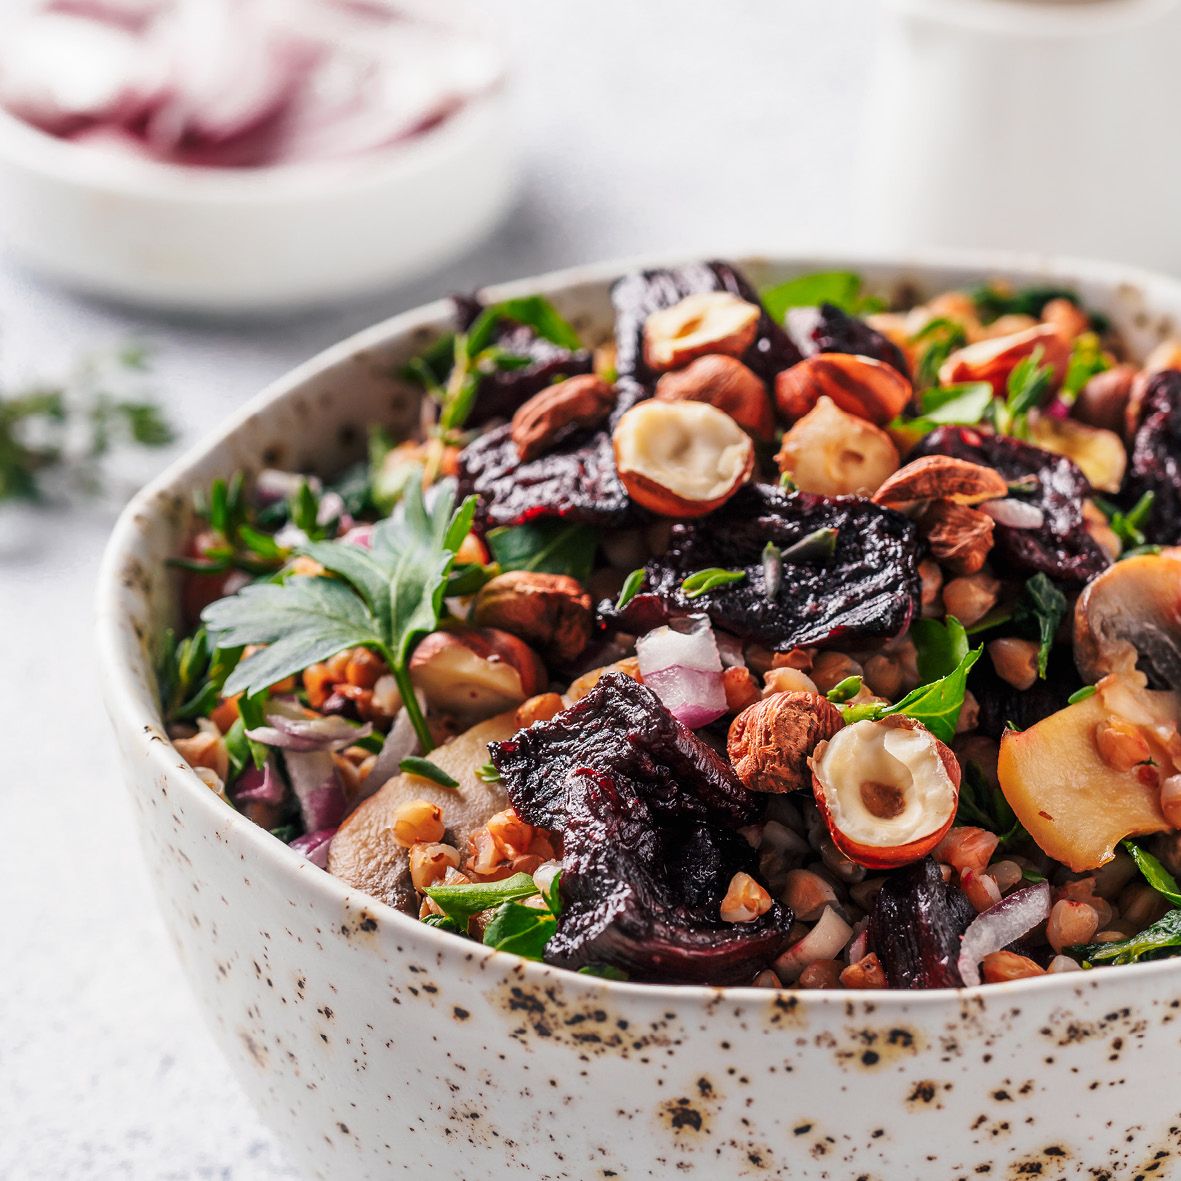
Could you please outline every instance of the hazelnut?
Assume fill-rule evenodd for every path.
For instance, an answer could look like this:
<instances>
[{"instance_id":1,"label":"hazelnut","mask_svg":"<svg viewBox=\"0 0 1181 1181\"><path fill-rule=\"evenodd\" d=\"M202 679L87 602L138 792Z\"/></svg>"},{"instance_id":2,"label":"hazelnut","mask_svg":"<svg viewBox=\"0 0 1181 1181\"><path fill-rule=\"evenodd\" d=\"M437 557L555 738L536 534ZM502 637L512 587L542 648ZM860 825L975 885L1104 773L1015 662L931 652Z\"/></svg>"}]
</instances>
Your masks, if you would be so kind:
<instances>
[{"instance_id":1,"label":"hazelnut","mask_svg":"<svg viewBox=\"0 0 1181 1181\"><path fill-rule=\"evenodd\" d=\"M1120 433L1124 430L1125 414L1133 383L1138 372L1134 365L1120 364L1091 377L1078 395L1072 409L1073 417L1087 425Z\"/></svg>"},{"instance_id":2,"label":"hazelnut","mask_svg":"<svg viewBox=\"0 0 1181 1181\"><path fill-rule=\"evenodd\" d=\"M989 642L987 649L994 668L1001 678L1019 690L1029 690L1037 680L1039 644L1035 641L1013 637L1002 637Z\"/></svg>"},{"instance_id":3,"label":"hazelnut","mask_svg":"<svg viewBox=\"0 0 1181 1181\"><path fill-rule=\"evenodd\" d=\"M769 910L773 903L771 896L754 878L744 872L734 873L726 894L720 905L720 917L724 922L745 923L755 921Z\"/></svg>"},{"instance_id":4,"label":"hazelnut","mask_svg":"<svg viewBox=\"0 0 1181 1181\"><path fill-rule=\"evenodd\" d=\"M429 705L436 710L473 721L514 708L543 689L546 682L545 668L537 654L516 635L494 628L457 629L432 632L416 648L410 662L411 680L424 694Z\"/></svg>"},{"instance_id":5,"label":"hazelnut","mask_svg":"<svg viewBox=\"0 0 1181 1181\"><path fill-rule=\"evenodd\" d=\"M958 575L973 574L981 570L993 545L994 521L988 514L971 507L948 500L936 500L930 504L919 520L920 530L927 541L932 555L952 573Z\"/></svg>"},{"instance_id":6,"label":"hazelnut","mask_svg":"<svg viewBox=\"0 0 1181 1181\"><path fill-rule=\"evenodd\" d=\"M1068 342L1091 330L1090 319L1082 309L1070 299L1056 298L1047 302L1042 309L1041 317L1042 322L1052 327Z\"/></svg>"},{"instance_id":7,"label":"hazelnut","mask_svg":"<svg viewBox=\"0 0 1181 1181\"><path fill-rule=\"evenodd\" d=\"M516 711L515 720L518 727L524 728L536 723L550 720L565 708L565 702L558 693L546 692L529 698Z\"/></svg>"},{"instance_id":8,"label":"hazelnut","mask_svg":"<svg viewBox=\"0 0 1181 1181\"><path fill-rule=\"evenodd\" d=\"M784 436L777 460L781 472L788 473L801 490L830 496L873 493L897 468L899 460L897 448L885 432L863 419L843 410L827 397L822 397L816 405L790 428Z\"/></svg>"},{"instance_id":9,"label":"hazelnut","mask_svg":"<svg viewBox=\"0 0 1181 1181\"><path fill-rule=\"evenodd\" d=\"M673 517L697 517L712 511L728 500L750 477L754 464L754 447L750 438L729 415L704 402L688 401L671 402L653 399L639 403L625 413L614 430L613 443L618 474L632 500L656 514Z\"/></svg>"},{"instance_id":10,"label":"hazelnut","mask_svg":"<svg viewBox=\"0 0 1181 1181\"><path fill-rule=\"evenodd\" d=\"M707 292L687 296L671 307L651 313L645 322L643 332L645 361L652 370L659 372L677 368L700 356L717 353L740 358L754 342L761 313L760 308L728 292Z\"/></svg>"},{"instance_id":11,"label":"hazelnut","mask_svg":"<svg viewBox=\"0 0 1181 1181\"><path fill-rule=\"evenodd\" d=\"M566 575L527 571L509 571L492 578L476 595L473 613L474 622L481 627L500 628L525 640L560 664L573 661L585 648L591 636L592 605L590 596L576 579Z\"/></svg>"},{"instance_id":12,"label":"hazelnut","mask_svg":"<svg viewBox=\"0 0 1181 1181\"><path fill-rule=\"evenodd\" d=\"M1181 340L1174 338L1167 338L1156 345L1145 359L1143 369L1150 374L1166 370L1181 370Z\"/></svg>"},{"instance_id":13,"label":"hazelnut","mask_svg":"<svg viewBox=\"0 0 1181 1181\"><path fill-rule=\"evenodd\" d=\"M940 368L938 376L942 386L981 381L991 384L997 396L1004 396L1009 376L1016 365L1031 355L1040 347L1042 351L1042 364L1050 365L1060 379L1064 375L1069 359L1070 345L1053 326L1038 324L1024 330L979 341L952 353Z\"/></svg>"},{"instance_id":14,"label":"hazelnut","mask_svg":"<svg viewBox=\"0 0 1181 1181\"><path fill-rule=\"evenodd\" d=\"M566 428L591 426L605 420L615 401L615 393L611 386L600 377L593 374L585 374L569 378L544 388L521 405L513 415L511 426L511 437L522 462L528 462L546 451Z\"/></svg>"},{"instance_id":15,"label":"hazelnut","mask_svg":"<svg viewBox=\"0 0 1181 1181\"><path fill-rule=\"evenodd\" d=\"M728 733L727 752L736 773L748 789L761 792L782 793L806 788L809 780L808 757L820 742L834 735L844 725L840 711L821 694L795 690L774 694L751 705L734 719Z\"/></svg>"},{"instance_id":16,"label":"hazelnut","mask_svg":"<svg viewBox=\"0 0 1181 1181\"><path fill-rule=\"evenodd\" d=\"M875 720L860 721L839 730L832 738L816 747L810 760L815 799L835 845L849 860L871 869L887 869L913 862L931 852L951 826L956 811L961 770L952 752L918 722L898 714Z\"/></svg>"},{"instance_id":17,"label":"hazelnut","mask_svg":"<svg viewBox=\"0 0 1181 1181\"><path fill-rule=\"evenodd\" d=\"M1006 497L1008 493L1008 482L993 468L944 455L932 455L917 459L907 464L883 482L872 497L873 503L902 511L922 501L937 499L949 501L962 505L973 505L988 500Z\"/></svg>"},{"instance_id":18,"label":"hazelnut","mask_svg":"<svg viewBox=\"0 0 1181 1181\"><path fill-rule=\"evenodd\" d=\"M943 586L943 602L946 614L953 616L967 628L984 618L997 602L1001 588L998 580L986 572L981 571L974 574L954 578Z\"/></svg>"},{"instance_id":19,"label":"hazelnut","mask_svg":"<svg viewBox=\"0 0 1181 1181\"><path fill-rule=\"evenodd\" d=\"M727 355L711 354L694 359L684 369L665 373L656 384L655 397L662 400L707 402L730 416L758 442L768 443L773 439L775 426L772 403L766 387L761 379L741 361Z\"/></svg>"},{"instance_id":20,"label":"hazelnut","mask_svg":"<svg viewBox=\"0 0 1181 1181\"><path fill-rule=\"evenodd\" d=\"M808 413L822 397L827 397L847 413L882 426L898 416L914 396L911 381L891 365L868 357L841 353L817 353L778 374L775 381L775 399L778 410L787 420L794 420Z\"/></svg>"},{"instance_id":21,"label":"hazelnut","mask_svg":"<svg viewBox=\"0 0 1181 1181\"><path fill-rule=\"evenodd\" d=\"M639 671L638 659L633 656L608 665L592 669L578 677L569 685L566 695L571 702L579 700L593 689L602 675L610 671L619 672L642 684L642 677Z\"/></svg>"}]
</instances>

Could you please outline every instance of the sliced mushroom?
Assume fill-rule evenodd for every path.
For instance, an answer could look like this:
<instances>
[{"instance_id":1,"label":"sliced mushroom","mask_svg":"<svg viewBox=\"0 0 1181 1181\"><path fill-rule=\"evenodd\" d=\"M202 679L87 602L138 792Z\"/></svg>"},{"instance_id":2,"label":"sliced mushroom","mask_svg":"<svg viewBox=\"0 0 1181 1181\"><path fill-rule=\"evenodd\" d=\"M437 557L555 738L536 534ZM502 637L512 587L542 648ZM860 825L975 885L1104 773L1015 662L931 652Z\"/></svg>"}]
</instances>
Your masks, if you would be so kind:
<instances>
[{"instance_id":1,"label":"sliced mushroom","mask_svg":"<svg viewBox=\"0 0 1181 1181\"><path fill-rule=\"evenodd\" d=\"M518 728L514 711L509 711L475 725L429 755L431 761L459 782L458 788L445 788L417 775L397 774L346 819L330 844L328 870L352 886L401 909L410 909L417 899L409 877L408 852L393 837L393 816L401 804L414 799L424 799L441 806L447 831L446 840L462 850L471 834L485 824L488 818L510 806L500 782L487 782L476 773L488 760L488 742L507 740Z\"/></svg>"},{"instance_id":2,"label":"sliced mushroom","mask_svg":"<svg viewBox=\"0 0 1181 1181\"><path fill-rule=\"evenodd\" d=\"M1135 555L1114 564L1090 583L1077 600L1074 619L1074 655L1079 674L1090 684L1111 673L1129 673L1139 666L1154 687L1181 689L1181 549L1171 548L1156 554Z\"/></svg>"}]
</instances>

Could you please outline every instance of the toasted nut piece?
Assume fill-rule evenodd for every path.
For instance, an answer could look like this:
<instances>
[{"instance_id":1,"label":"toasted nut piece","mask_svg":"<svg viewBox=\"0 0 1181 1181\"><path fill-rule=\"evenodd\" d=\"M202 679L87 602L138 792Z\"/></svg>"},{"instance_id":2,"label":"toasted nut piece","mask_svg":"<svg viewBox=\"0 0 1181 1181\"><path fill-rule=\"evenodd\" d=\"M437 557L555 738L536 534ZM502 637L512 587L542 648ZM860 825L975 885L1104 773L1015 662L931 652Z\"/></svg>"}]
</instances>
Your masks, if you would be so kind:
<instances>
[{"instance_id":1,"label":"toasted nut piece","mask_svg":"<svg viewBox=\"0 0 1181 1181\"><path fill-rule=\"evenodd\" d=\"M728 713L739 713L760 699L760 691L752 675L745 665L726 667L722 673L723 687L725 693Z\"/></svg>"},{"instance_id":2,"label":"toasted nut piece","mask_svg":"<svg viewBox=\"0 0 1181 1181\"><path fill-rule=\"evenodd\" d=\"M913 862L932 850L950 828L958 803L960 768L952 752L914 719L891 714L881 719L854 722L815 748L810 761L815 799L835 845L849 859L870 869L885 869Z\"/></svg>"},{"instance_id":3,"label":"toasted nut piece","mask_svg":"<svg viewBox=\"0 0 1181 1181\"><path fill-rule=\"evenodd\" d=\"M658 372L677 368L700 356L717 353L740 358L754 342L761 313L760 308L728 292L708 292L687 296L671 307L650 314L644 324L644 358L649 367Z\"/></svg>"},{"instance_id":4,"label":"toasted nut piece","mask_svg":"<svg viewBox=\"0 0 1181 1181\"><path fill-rule=\"evenodd\" d=\"M548 692L529 698L516 710L516 722L519 727L525 728L539 721L548 721L565 708L565 702L558 693Z\"/></svg>"},{"instance_id":5,"label":"toasted nut piece","mask_svg":"<svg viewBox=\"0 0 1181 1181\"><path fill-rule=\"evenodd\" d=\"M844 966L839 959L821 959L808 964L799 975L794 985L799 989L812 990L830 990L840 987L840 976Z\"/></svg>"},{"instance_id":6,"label":"toasted nut piece","mask_svg":"<svg viewBox=\"0 0 1181 1181\"><path fill-rule=\"evenodd\" d=\"M566 695L571 702L579 700L593 689L602 675L609 671L619 672L642 684L642 677L639 671L638 658L628 657L612 664L591 669L574 680L568 687Z\"/></svg>"},{"instance_id":7,"label":"toasted nut piece","mask_svg":"<svg viewBox=\"0 0 1181 1181\"><path fill-rule=\"evenodd\" d=\"M762 699L744 710L731 724L728 734L727 751L736 773L749 790L782 793L806 788L809 782L808 757L820 742L834 735L844 725L840 711L822 695L790 690Z\"/></svg>"},{"instance_id":8,"label":"toasted nut piece","mask_svg":"<svg viewBox=\"0 0 1181 1181\"><path fill-rule=\"evenodd\" d=\"M590 639L592 618L592 599L578 581L570 576L530 571L509 571L492 578L477 594L472 617L479 626L500 628L524 639L560 663L572 661L583 651Z\"/></svg>"},{"instance_id":9,"label":"toasted nut piece","mask_svg":"<svg viewBox=\"0 0 1181 1181\"><path fill-rule=\"evenodd\" d=\"M771 896L756 880L746 873L740 872L734 875L720 906L720 916L723 921L739 923L752 922L768 911L773 903Z\"/></svg>"},{"instance_id":10,"label":"toasted nut piece","mask_svg":"<svg viewBox=\"0 0 1181 1181\"><path fill-rule=\"evenodd\" d=\"M599 376L592 374L583 374L558 382L543 389L523 403L512 416L511 438L523 463L545 452L554 442L557 436L568 427L594 425L605 419L614 404L616 396L612 387Z\"/></svg>"},{"instance_id":11,"label":"toasted nut piece","mask_svg":"<svg viewBox=\"0 0 1181 1181\"><path fill-rule=\"evenodd\" d=\"M920 530L927 541L933 556L955 575L973 574L981 570L993 545L994 521L988 514L972 507L949 500L936 500L931 503L919 519Z\"/></svg>"},{"instance_id":12,"label":"toasted nut piece","mask_svg":"<svg viewBox=\"0 0 1181 1181\"><path fill-rule=\"evenodd\" d=\"M842 410L880 426L897 417L912 399L913 387L909 379L892 366L872 358L842 353L817 353L778 374L775 381L775 401L780 414L789 420L795 420L810 411L822 397L828 397Z\"/></svg>"},{"instance_id":13,"label":"toasted nut piece","mask_svg":"<svg viewBox=\"0 0 1181 1181\"><path fill-rule=\"evenodd\" d=\"M999 597L1000 581L982 571L975 574L952 579L943 587L943 602L946 613L956 617L966 628L982 620L995 605Z\"/></svg>"},{"instance_id":14,"label":"toasted nut piece","mask_svg":"<svg viewBox=\"0 0 1181 1181\"><path fill-rule=\"evenodd\" d=\"M941 864L950 866L960 873L969 870L982 874L999 845L999 837L988 830L972 826L956 826L948 831L932 852L934 859Z\"/></svg>"},{"instance_id":15,"label":"toasted nut piece","mask_svg":"<svg viewBox=\"0 0 1181 1181\"><path fill-rule=\"evenodd\" d=\"M769 697L774 694L789 691L801 691L814 694L818 692L815 682L806 674L800 670L789 666L780 666L769 669L763 678L764 686L762 696Z\"/></svg>"},{"instance_id":16,"label":"toasted nut piece","mask_svg":"<svg viewBox=\"0 0 1181 1181\"><path fill-rule=\"evenodd\" d=\"M1152 752L1145 737L1134 724L1119 718L1110 718L1098 723L1094 733L1094 739L1100 755L1104 762L1115 770L1125 772L1142 763L1146 763Z\"/></svg>"},{"instance_id":17,"label":"toasted nut piece","mask_svg":"<svg viewBox=\"0 0 1181 1181\"><path fill-rule=\"evenodd\" d=\"M896 471L900 456L889 435L864 419L842 410L829 397L822 397L816 405L790 428L784 436L777 460L781 472L788 473L801 490L826 495L869 494Z\"/></svg>"},{"instance_id":18,"label":"toasted nut piece","mask_svg":"<svg viewBox=\"0 0 1181 1181\"><path fill-rule=\"evenodd\" d=\"M1043 975L1045 971L1036 962L1025 956L1009 951L997 951L984 956L981 965L981 978L986 983L996 983Z\"/></svg>"},{"instance_id":19,"label":"toasted nut piece","mask_svg":"<svg viewBox=\"0 0 1181 1181\"><path fill-rule=\"evenodd\" d=\"M820 693L827 693L842 681L850 677L863 675L864 670L861 664L846 654L831 650L826 650L817 654L811 666L810 675Z\"/></svg>"},{"instance_id":20,"label":"toasted nut piece","mask_svg":"<svg viewBox=\"0 0 1181 1181\"><path fill-rule=\"evenodd\" d=\"M1160 790L1160 803L1162 812L1169 823L1174 829L1181 829L1181 774L1168 775L1162 782Z\"/></svg>"},{"instance_id":21,"label":"toasted nut piece","mask_svg":"<svg viewBox=\"0 0 1181 1181\"><path fill-rule=\"evenodd\" d=\"M733 357L719 354L712 354L696 358L683 369L666 373L657 382L655 396L659 399L673 401L704 401L728 414L757 441L767 443L773 439L775 424L771 398L762 380L742 362Z\"/></svg>"},{"instance_id":22,"label":"toasted nut piece","mask_svg":"<svg viewBox=\"0 0 1181 1181\"><path fill-rule=\"evenodd\" d=\"M1004 637L989 642L987 646L992 663L998 675L1019 690L1027 690L1035 683L1038 673L1037 662L1040 645L1035 641L1011 637Z\"/></svg>"},{"instance_id":23,"label":"toasted nut piece","mask_svg":"<svg viewBox=\"0 0 1181 1181\"><path fill-rule=\"evenodd\" d=\"M434 709L472 721L514 708L543 689L546 681L545 668L537 654L522 640L508 632L492 628L438 630L427 636L416 648L410 662L410 677Z\"/></svg>"},{"instance_id":24,"label":"toasted nut piece","mask_svg":"<svg viewBox=\"0 0 1181 1181\"><path fill-rule=\"evenodd\" d=\"M441 841L445 830L442 807L424 799L412 799L399 805L393 815L392 834L397 844L408 849L419 843L435 843Z\"/></svg>"},{"instance_id":25,"label":"toasted nut piece","mask_svg":"<svg viewBox=\"0 0 1181 1181\"><path fill-rule=\"evenodd\" d=\"M920 458L908 463L882 484L872 498L874 503L896 509L904 509L921 501L934 499L947 500L963 505L971 505L1007 496L1008 484L1002 475L992 468L944 455L934 455Z\"/></svg>"},{"instance_id":26,"label":"toasted nut piece","mask_svg":"<svg viewBox=\"0 0 1181 1181\"><path fill-rule=\"evenodd\" d=\"M937 563L929 559L923 559L919 564L919 572L921 584L921 594L922 614L924 618L939 616L943 613L941 596L943 584L943 572Z\"/></svg>"},{"instance_id":27,"label":"toasted nut piece","mask_svg":"<svg viewBox=\"0 0 1181 1181\"><path fill-rule=\"evenodd\" d=\"M632 499L652 512L668 517L694 517L704 515L726 502L750 477L754 464L754 447L750 438L730 416L705 402L668 402L653 399L639 403L625 413L614 430L613 443L619 477Z\"/></svg>"},{"instance_id":28,"label":"toasted nut piece","mask_svg":"<svg viewBox=\"0 0 1181 1181\"><path fill-rule=\"evenodd\" d=\"M1151 350L1144 362L1144 371L1148 373L1154 373L1166 370L1181 370L1181 340L1170 338L1162 341Z\"/></svg>"},{"instance_id":29,"label":"toasted nut piece","mask_svg":"<svg viewBox=\"0 0 1181 1181\"><path fill-rule=\"evenodd\" d=\"M1132 364L1120 364L1091 377L1078 395L1072 409L1073 417L1087 425L1120 433L1124 430L1126 410L1134 381L1139 370Z\"/></svg>"},{"instance_id":30,"label":"toasted nut piece","mask_svg":"<svg viewBox=\"0 0 1181 1181\"><path fill-rule=\"evenodd\" d=\"M1041 318L1043 323L1051 326L1068 342L1091 330L1090 318L1073 301L1063 298L1057 298L1047 302L1042 309Z\"/></svg>"},{"instance_id":31,"label":"toasted nut piece","mask_svg":"<svg viewBox=\"0 0 1181 1181\"><path fill-rule=\"evenodd\" d=\"M845 968L840 975L840 982L844 987L854 989L881 988L889 987L885 971L876 953L871 952L861 959Z\"/></svg>"},{"instance_id":32,"label":"toasted nut piece","mask_svg":"<svg viewBox=\"0 0 1181 1181\"><path fill-rule=\"evenodd\" d=\"M1039 324L1022 331L977 342L952 353L939 370L939 383L943 385L980 381L989 382L998 396L1003 396L1010 373L1023 360L1040 347L1042 351L1042 364L1052 365L1059 379L1064 375L1069 359L1070 345L1053 326Z\"/></svg>"},{"instance_id":33,"label":"toasted nut piece","mask_svg":"<svg viewBox=\"0 0 1181 1181\"><path fill-rule=\"evenodd\" d=\"M229 772L229 753L224 739L216 724L203 717L197 721L198 731L191 737L182 737L173 739L173 745L194 770L205 768L212 771L224 782Z\"/></svg>"},{"instance_id":34,"label":"toasted nut piece","mask_svg":"<svg viewBox=\"0 0 1181 1181\"><path fill-rule=\"evenodd\" d=\"M1111 672L1131 673L1141 661L1158 683L1181 689L1181 549L1170 548L1158 554L1134 555L1113 565L1088 584L1075 604L1073 637L1075 662L1084 680L1092 683Z\"/></svg>"},{"instance_id":35,"label":"toasted nut piece","mask_svg":"<svg viewBox=\"0 0 1181 1181\"><path fill-rule=\"evenodd\" d=\"M420 892L441 882L450 868L458 868L460 860L459 850L447 844L420 842L411 846L409 853L409 870L412 882L416 890Z\"/></svg>"},{"instance_id":36,"label":"toasted nut piece","mask_svg":"<svg viewBox=\"0 0 1181 1181\"><path fill-rule=\"evenodd\" d=\"M815 922L828 906L841 910L835 890L831 884L818 874L810 870L797 868L788 871L782 895L783 902L791 908L795 917L802 922Z\"/></svg>"}]
</instances>

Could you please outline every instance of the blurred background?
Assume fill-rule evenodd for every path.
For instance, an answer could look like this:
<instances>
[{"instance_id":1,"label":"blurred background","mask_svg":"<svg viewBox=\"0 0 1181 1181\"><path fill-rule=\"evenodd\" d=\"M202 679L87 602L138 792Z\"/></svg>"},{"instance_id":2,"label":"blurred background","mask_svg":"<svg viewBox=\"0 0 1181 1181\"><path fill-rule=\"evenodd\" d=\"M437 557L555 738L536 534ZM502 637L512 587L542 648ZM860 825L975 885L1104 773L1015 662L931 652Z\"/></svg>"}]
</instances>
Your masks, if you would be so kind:
<instances>
[{"instance_id":1,"label":"blurred background","mask_svg":"<svg viewBox=\"0 0 1181 1181\"><path fill-rule=\"evenodd\" d=\"M272 378L353 330L440 295L590 260L640 253L708 254L954 245L1062 250L1181 270L1168 201L1177 192L1167 60L1179 42L1175 0L826 0L746 0L739 6L691 0L485 0L471 9L432 2L389 9L383 0L187 0L76 0L49 5L0 0L0 655L0 710L17 736L0 761L8 837L0 868L0 1177L294 1177L281 1145L258 1125L198 1022L142 874L97 687L90 635L95 569L119 502Z\"/></svg>"}]
</instances>

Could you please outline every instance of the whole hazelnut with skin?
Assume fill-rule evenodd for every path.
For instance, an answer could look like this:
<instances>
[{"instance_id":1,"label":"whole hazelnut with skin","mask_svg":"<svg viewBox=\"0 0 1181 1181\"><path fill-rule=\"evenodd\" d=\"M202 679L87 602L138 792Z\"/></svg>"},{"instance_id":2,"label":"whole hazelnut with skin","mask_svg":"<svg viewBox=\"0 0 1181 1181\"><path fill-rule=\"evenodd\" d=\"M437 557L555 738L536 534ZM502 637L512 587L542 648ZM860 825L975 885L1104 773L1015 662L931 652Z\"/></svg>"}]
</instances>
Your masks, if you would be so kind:
<instances>
[{"instance_id":1,"label":"whole hazelnut with skin","mask_svg":"<svg viewBox=\"0 0 1181 1181\"><path fill-rule=\"evenodd\" d=\"M805 789L809 781L808 758L818 744L834 735L843 725L841 713L827 698L817 693L791 690L775 693L752 704L735 718L728 731L727 752L736 773L750 791L781 793Z\"/></svg>"},{"instance_id":2,"label":"whole hazelnut with skin","mask_svg":"<svg viewBox=\"0 0 1181 1181\"><path fill-rule=\"evenodd\" d=\"M656 385L655 398L668 401L699 401L709 403L730 416L757 441L769 444L774 436L775 423L771 398L762 380L742 362L733 357L719 354L698 357L682 369L663 374Z\"/></svg>"},{"instance_id":3,"label":"whole hazelnut with skin","mask_svg":"<svg viewBox=\"0 0 1181 1181\"><path fill-rule=\"evenodd\" d=\"M479 626L499 628L522 638L559 663L571 662L584 650L591 637L592 615L591 597L576 579L566 575L527 571L509 571L494 577L477 594L474 606L474 620Z\"/></svg>"}]
</instances>

